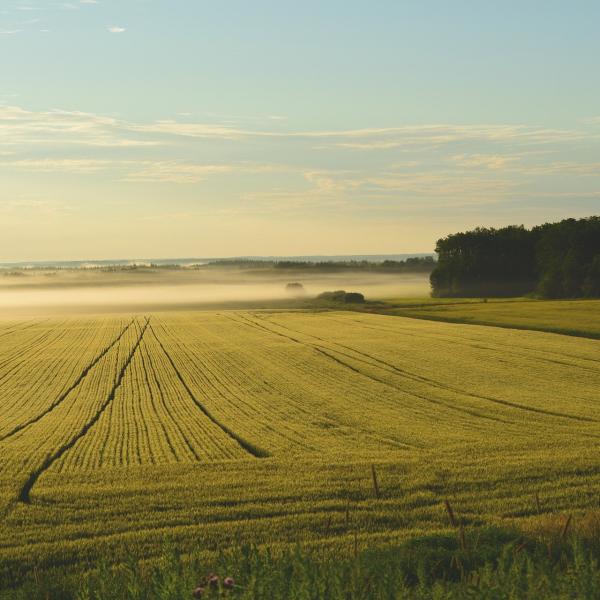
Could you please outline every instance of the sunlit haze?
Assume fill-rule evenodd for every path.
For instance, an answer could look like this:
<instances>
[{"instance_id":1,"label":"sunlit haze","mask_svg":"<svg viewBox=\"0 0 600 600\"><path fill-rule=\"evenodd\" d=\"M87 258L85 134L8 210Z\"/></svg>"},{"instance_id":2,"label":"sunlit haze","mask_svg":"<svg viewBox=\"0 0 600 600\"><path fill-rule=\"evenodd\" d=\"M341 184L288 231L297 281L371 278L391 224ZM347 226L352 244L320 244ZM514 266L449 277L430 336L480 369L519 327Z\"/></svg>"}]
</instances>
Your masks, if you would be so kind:
<instances>
[{"instance_id":1,"label":"sunlit haze","mask_svg":"<svg viewBox=\"0 0 600 600\"><path fill-rule=\"evenodd\" d=\"M600 85L598 75L600 5L595 2L446 2L248 1L210 2L194 0L2 0L0 14L0 260L259 255L366 254L431 252L438 237L476 225L530 224L595 213L600 203Z\"/></svg>"}]
</instances>

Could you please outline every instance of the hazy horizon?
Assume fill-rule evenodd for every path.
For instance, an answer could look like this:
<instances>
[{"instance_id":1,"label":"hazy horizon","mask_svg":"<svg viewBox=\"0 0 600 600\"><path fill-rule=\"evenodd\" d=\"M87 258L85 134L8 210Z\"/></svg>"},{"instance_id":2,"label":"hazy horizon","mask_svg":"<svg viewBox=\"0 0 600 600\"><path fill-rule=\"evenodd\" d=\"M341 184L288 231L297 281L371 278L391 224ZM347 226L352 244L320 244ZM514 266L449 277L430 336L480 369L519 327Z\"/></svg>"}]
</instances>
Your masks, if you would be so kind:
<instances>
[{"instance_id":1,"label":"hazy horizon","mask_svg":"<svg viewBox=\"0 0 600 600\"><path fill-rule=\"evenodd\" d=\"M128 257L61 259L21 260L17 261L4 260L0 256L0 267L17 267L26 265L55 267L72 265L76 267L94 266L131 265L143 265L157 264L162 266L192 264L196 262L213 261L246 261L280 261L284 260L314 262L354 261L365 260L369 262L380 262L384 260L404 260L412 257L435 256L435 252L414 252L416 253L376 254L355 254L333 255L318 254L310 255L262 255L258 256L250 255L211 256L167 257Z\"/></svg>"}]
</instances>

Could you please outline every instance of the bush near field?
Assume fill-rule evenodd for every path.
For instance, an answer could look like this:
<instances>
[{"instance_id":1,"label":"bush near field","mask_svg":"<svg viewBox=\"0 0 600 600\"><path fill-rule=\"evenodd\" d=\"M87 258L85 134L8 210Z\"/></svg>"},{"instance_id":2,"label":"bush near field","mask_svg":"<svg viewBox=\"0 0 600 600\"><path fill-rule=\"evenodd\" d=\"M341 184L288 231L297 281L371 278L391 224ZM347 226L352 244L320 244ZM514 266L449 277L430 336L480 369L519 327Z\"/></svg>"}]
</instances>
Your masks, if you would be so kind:
<instances>
[{"instance_id":1,"label":"bush near field","mask_svg":"<svg viewBox=\"0 0 600 600\"><path fill-rule=\"evenodd\" d=\"M363 294L356 292L347 292L343 290L338 290L331 292L323 292L317 296L317 300L322 300L330 302L350 304L362 304L366 302Z\"/></svg>"}]
</instances>

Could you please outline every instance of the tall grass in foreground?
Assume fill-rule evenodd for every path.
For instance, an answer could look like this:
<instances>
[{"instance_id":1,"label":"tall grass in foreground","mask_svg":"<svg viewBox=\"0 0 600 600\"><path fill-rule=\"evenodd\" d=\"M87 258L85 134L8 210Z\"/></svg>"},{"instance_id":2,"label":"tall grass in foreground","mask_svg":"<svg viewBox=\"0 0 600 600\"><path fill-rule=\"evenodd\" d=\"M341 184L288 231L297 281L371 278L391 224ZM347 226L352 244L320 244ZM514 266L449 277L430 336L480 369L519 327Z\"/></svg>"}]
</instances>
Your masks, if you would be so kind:
<instances>
[{"instance_id":1,"label":"tall grass in foreground","mask_svg":"<svg viewBox=\"0 0 600 600\"><path fill-rule=\"evenodd\" d=\"M67 600L174 600L195 598L264 600L453 599L473 598L550 600L567 598L600 599L600 545L595 541L561 532L551 538L525 538L516 531L487 527L468 531L460 529L458 535L441 535L418 538L395 547L359 552L355 556L339 557L299 548L275 553L266 549L243 547L223 552L208 564L195 557L182 557L172 548L166 548L159 562L151 566L136 562L133 556L116 568L103 565L78 581L35 582L2 598L21 599L40 598Z\"/></svg>"}]
</instances>

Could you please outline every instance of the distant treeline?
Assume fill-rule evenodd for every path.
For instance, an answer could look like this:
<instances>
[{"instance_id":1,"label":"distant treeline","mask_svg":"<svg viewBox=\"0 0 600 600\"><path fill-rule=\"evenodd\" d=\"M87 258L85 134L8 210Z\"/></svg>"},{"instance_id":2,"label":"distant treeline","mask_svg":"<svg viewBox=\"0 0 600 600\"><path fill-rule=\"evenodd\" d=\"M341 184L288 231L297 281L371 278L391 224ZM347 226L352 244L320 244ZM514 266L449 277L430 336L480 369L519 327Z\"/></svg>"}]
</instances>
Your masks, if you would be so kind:
<instances>
[{"instance_id":1,"label":"distant treeline","mask_svg":"<svg viewBox=\"0 0 600 600\"><path fill-rule=\"evenodd\" d=\"M431 281L434 297L460 297L515 296L532 293L548 298L600 297L600 216L581 219L567 219L557 223L548 223L528 229L522 226L510 226L499 229L485 228L451 235L437 241L438 264L431 274Z\"/></svg>"},{"instance_id":2,"label":"distant treeline","mask_svg":"<svg viewBox=\"0 0 600 600\"><path fill-rule=\"evenodd\" d=\"M226 266L253 269L262 269L269 268L285 270L296 270L328 272L343 271L365 271L399 273L429 273L436 267L436 260L431 256L411 257L401 261L391 260L385 260L381 262L363 261L324 261L320 262L300 261L272 261L237 259L212 261L208 266L213 267Z\"/></svg>"},{"instance_id":3,"label":"distant treeline","mask_svg":"<svg viewBox=\"0 0 600 600\"><path fill-rule=\"evenodd\" d=\"M104 265L100 264L82 265L59 265L55 266L39 265L19 267L18 266L9 271L4 271L5 267L0 266L0 273L9 276L22 276L29 273L36 274L42 273L46 274L60 272L84 271L97 272L114 272L145 271L159 269L167 270L180 269L182 270L189 267L183 265L166 263L162 264L150 263L145 264L139 263L138 264L118 265ZM196 268L196 265L191 266Z\"/></svg>"}]
</instances>

